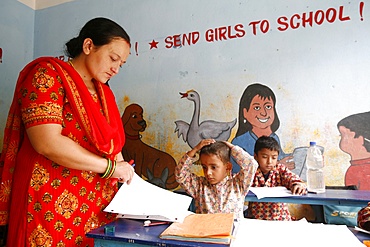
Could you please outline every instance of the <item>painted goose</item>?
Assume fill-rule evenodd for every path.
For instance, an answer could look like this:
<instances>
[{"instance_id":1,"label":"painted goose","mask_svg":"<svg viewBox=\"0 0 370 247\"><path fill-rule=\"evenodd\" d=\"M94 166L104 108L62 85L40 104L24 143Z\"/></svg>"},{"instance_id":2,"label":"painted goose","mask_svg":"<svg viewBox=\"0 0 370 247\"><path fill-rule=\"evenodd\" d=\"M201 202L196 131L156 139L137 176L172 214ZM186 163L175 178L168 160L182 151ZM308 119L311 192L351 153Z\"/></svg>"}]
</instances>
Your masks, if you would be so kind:
<instances>
[{"instance_id":1,"label":"painted goose","mask_svg":"<svg viewBox=\"0 0 370 247\"><path fill-rule=\"evenodd\" d=\"M200 108L200 97L198 93L194 90L190 90L185 93L180 92L181 98L185 98L189 100L194 102L194 110L190 125L184 121L180 120L175 121L176 127L175 132L178 132L178 138L182 135L184 142L188 143L191 148L193 148L203 139L214 139L217 141L226 141L230 138L232 128L235 126L237 119L229 122L219 122L212 120L206 120L199 124Z\"/></svg>"}]
</instances>

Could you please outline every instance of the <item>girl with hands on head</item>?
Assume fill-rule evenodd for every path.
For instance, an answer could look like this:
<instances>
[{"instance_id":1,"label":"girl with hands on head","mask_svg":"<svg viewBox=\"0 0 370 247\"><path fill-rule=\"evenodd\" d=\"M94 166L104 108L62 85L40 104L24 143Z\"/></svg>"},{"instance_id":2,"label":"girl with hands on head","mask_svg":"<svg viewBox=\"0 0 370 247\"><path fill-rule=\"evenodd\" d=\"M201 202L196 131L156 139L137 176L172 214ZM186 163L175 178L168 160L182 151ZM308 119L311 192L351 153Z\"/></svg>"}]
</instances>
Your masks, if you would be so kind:
<instances>
[{"instance_id":1,"label":"girl with hands on head","mask_svg":"<svg viewBox=\"0 0 370 247\"><path fill-rule=\"evenodd\" d=\"M187 153L190 157L195 157L196 155L204 146L209 145L215 142L215 140L213 139L204 139L200 141L192 150Z\"/></svg>"},{"instance_id":2,"label":"girl with hands on head","mask_svg":"<svg viewBox=\"0 0 370 247\"><path fill-rule=\"evenodd\" d=\"M190 151L184 154L177 166L175 172L176 180L187 193L194 198L196 213L234 213L234 218L242 218L245 197L248 192L256 170L258 165L254 158L247 153L243 149L228 142L221 142L210 139L204 139ZM196 159L196 155L199 151L199 160L203 169L204 176L200 176L193 173L191 168ZM232 166L230 156L234 158L241 167L240 171L236 174L231 175Z\"/></svg>"}]
</instances>

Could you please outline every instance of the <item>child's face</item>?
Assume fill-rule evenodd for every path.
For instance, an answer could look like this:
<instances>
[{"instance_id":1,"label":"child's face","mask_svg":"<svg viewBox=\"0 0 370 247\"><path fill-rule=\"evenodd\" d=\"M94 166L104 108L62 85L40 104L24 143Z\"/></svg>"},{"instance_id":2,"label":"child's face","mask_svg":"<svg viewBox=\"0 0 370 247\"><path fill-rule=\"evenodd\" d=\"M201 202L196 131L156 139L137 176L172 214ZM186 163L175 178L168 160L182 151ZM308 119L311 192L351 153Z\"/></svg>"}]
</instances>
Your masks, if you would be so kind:
<instances>
[{"instance_id":1,"label":"child's face","mask_svg":"<svg viewBox=\"0 0 370 247\"><path fill-rule=\"evenodd\" d=\"M277 163L278 159L278 151L274 151L266 148L264 148L257 152L257 154L254 154L254 157L257 162L258 162L260 169L264 175L265 174L266 174L273 169L274 169Z\"/></svg>"},{"instance_id":2,"label":"child's face","mask_svg":"<svg viewBox=\"0 0 370 247\"><path fill-rule=\"evenodd\" d=\"M223 180L228 174L230 172L231 168L231 163L224 164L220 158L216 155L210 154L201 154L200 159L203 170L204 175L208 181L212 184L216 184Z\"/></svg>"}]
</instances>

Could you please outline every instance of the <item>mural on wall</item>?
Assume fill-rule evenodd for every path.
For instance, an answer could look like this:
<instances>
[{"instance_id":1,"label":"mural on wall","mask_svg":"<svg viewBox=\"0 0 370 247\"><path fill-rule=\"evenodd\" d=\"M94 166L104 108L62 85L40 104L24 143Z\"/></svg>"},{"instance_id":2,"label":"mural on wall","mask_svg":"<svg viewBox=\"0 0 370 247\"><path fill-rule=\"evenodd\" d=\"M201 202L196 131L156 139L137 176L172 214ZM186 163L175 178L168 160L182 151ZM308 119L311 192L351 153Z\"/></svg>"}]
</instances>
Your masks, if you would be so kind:
<instances>
[{"instance_id":1,"label":"mural on wall","mask_svg":"<svg viewBox=\"0 0 370 247\"><path fill-rule=\"evenodd\" d=\"M253 156L254 152L254 148L256 140L263 135L272 137L277 140L280 146L279 157L278 155L279 162L283 164L304 180L306 180L306 173L307 169L305 165L307 151L308 147L296 147L292 153L285 153L281 147L281 143L279 137L276 133L280 126L280 119L279 119L276 107L276 97L273 91L268 86L257 83L248 85L243 93L239 103L238 118L238 129L236 134L232 141L233 144L241 147ZM235 173L239 171L240 167L233 161L233 172ZM320 145L319 147L322 153L324 153L324 148Z\"/></svg>"},{"instance_id":2,"label":"mural on wall","mask_svg":"<svg viewBox=\"0 0 370 247\"><path fill-rule=\"evenodd\" d=\"M345 174L345 185L348 186L352 185L356 185L359 190L370 190L370 131L369 127L370 119L370 112L365 112L361 113L355 114L346 117L339 121L337 125L341 137L339 145L340 149L344 152L350 155L350 165Z\"/></svg>"},{"instance_id":3,"label":"mural on wall","mask_svg":"<svg viewBox=\"0 0 370 247\"><path fill-rule=\"evenodd\" d=\"M163 188L171 190L177 188L178 184L175 179L174 172L176 166L176 162L172 156L167 153L152 147L142 141L140 132L144 132L147 126L146 122L143 116L143 108L137 104L130 104L125 109L122 115L122 121L126 137L126 141L122 151L123 156L125 160L134 160L135 164L135 172L144 179L151 183Z\"/></svg>"},{"instance_id":4,"label":"mural on wall","mask_svg":"<svg viewBox=\"0 0 370 247\"><path fill-rule=\"evenodd\" d=\"M235 40L236 39L242 39L247 37L250 35L254 36L263 35L273 31L273 26L278 32L283 32L328 24L331 24L337 22L346 22L351 21L351 16L348 15L344 6L342 5L337 7L332 7L325 9L319 9L303 13L296 13L290 16L284 15L279 16L273 21L266 19L253 20L247 23L238 23L234 25L222 26L207 29L204 34L199 31L193 31L186 33L175 34L164 37L151 39L145 41L145 45L139 45L140 42L136 41L134 43L134 53L137 57L141 52L145 53L149 51L154 51L157 49L164 49L182 48L188 46L193 46L201 44L203 42L210 43ZM358 14L361 21L364 21L363 13L365 6L365 2L359 2Z\"/></svg>"},{"instance_id":5,"label":"mural on wall","mask_svg":"<svg viewBox=\"0 0 370 247\"><path fill-rule=\"evenodd\" d=\"M160 58L155 55L160 53L166 58L165 54L170 52L179 57L185 56L180 52L202 49L215 50L217 55L227 57L227 53L231 51L230 47L231 43L240 50L230 57L230 67L237 66L238 62L243 65L244 62L239 61L237 57L241 54L245 55L258 64L259 59L264 60L268 56L270 61L279 53L283 56L288 57L275 60L275 63L267 63L272 72L276 62L283 62L287 60L294 60L296 65L291 67L287 64L287 72L277 71L276 75L287 73L295 74L296 71L304 71L312 69L311 65L318 61L318 67L328 67L321 62L326 59L319 58L306 63L303 61L309 61L311 50L316 51L315 42L320 42L320 39L315 40L310 37L307 42L301 45L310 49L307 53L302 49L293 50L282 45L279 38L283 37L283 33L290 37L283 41L289 43L289 38L293 40L293 33L311 32L316 31L322 28L326 28L332 25L336 28L341 25L345 31L352 21L352 28L365 24L367 20L364 17L364 12L365 6L364 2L359 1L349 4L341 3L319 6L315 9L307 5L307 9L295 10L292 8L287 14L283 14L276 12L272 12L265 17L256 15L246 14L244 17L251 19L237 19L233 22L222 23L218 22L212 26L195 27L190 25L191 29L187 32L182 29L169 35L166 33L155 36L151 36L143 42L143 40L135 41L133 47L136 60L146 56L150 53L153 58ZM245 81L252 81L257 78L270 82L269 86L274 86L275 92L267 87L271 94L266 93L272 97L263 98L256 97L261 105L264 101L271 101L273 108L271 119L266 119L260 118L261 122L256 124L256 128L249 131L257 137L264 133L274 136L282 146L279 137L284 142L290 144L281 147L279 160L294 172L304 179L306 179L306 170L305 161L308 141L308 138L318 141L325 146L326 155L325 160L328 163L328 185L332 183L339 183L343 181L343 175L335 171L335 167L329 168L329 167L338 162L337 154L342 152L337 148L333 151L333 142L336 146L337 141L327 143L325 139L335 139L332 137L324 136L326 131L336 125L329 122L323 128L321 123L326 121L322 117L315 130L316 123L307 122L302 116L308 115L306 109L300 108L296 98L292 97L284 97L285 105L287 101L293 106L297 104L297 109L291 108L282 108L280 103L278 110L283 113L283 111L296 110L297 119L302 121L302 125L280 127L279 121L289 122L293 123L296 119L288 118L284 114L284 119L279 119L276 109L276 102L275 93L280 98L282 93L281 88L291 93L297 90L299 86L295 87L289 87L284 83L304 83L299 76L286 79L282 77L275 76L271 76L272 80L265 80L264 75L265 71L256 72L256 68L250 63L246 63L246 65L248 73L244 73L240 70L234 73L252 75L256 77L249 78ZM191 119L185 121L181 116L176 118L175 124L176 126L175 131L180 142L185 142L189 147L193 147L203 138L215 138L208 133L207 137L203 129L214 129L202 127L207 123L214 120L199 121L200 117L200 111L209 111L209 106L201 109L199 94L193 90L188 91L188 92L181 94L183 99L188 99L194 103L193 116ZM260 44L255 44L251 42L254 38L263 41L272 36L277 39L276 52L265 54L264 51L256 50L261 57L247 56L253 54L246 52L248 44L250 49L259 48ZM246 119L244 124L244 117L241 117L242 102L244 101L243 96L240 100L237 133L233 136L236 122L230 127L228 135L225 139L227 140L231 137L233 141L246 136L248 131L241 127L248 124ZM212 90L217 90L217 86L214 86L203 96L214 97ZM185 71L180 70L181 75L187 75L192 72L190 66L183 66L188 69ZM246 143L254 147L255 141L245 141L242 147ZM251 91L257 91L259 86L255 83ZM214 48L220 44L223 50L221 52ZM198 92L207 87L199 84ZM235 95L237 89L230 89L230 94ZM307 131L313 134L307 137L302 133ZM303 145L296 140L301 138L305 140ZM355 41L349 45L356 46L358 42ZM295 57L294 52L299 53L299 59ZM318 80L313 84L309 84L313 89L315 83L319 84ZM233 119L232 115L225 118L226 120ZM214 119L217 113L207 118ZM243 89L239 88L240 92L244 89L249 84L245 84ZM295 47L295 43L292 41L291 47ZM298 133L294 138L292 132ZM180 68L171 69L171 71L176 71ZM259 67L263 67L266 63L262 63ZM252 118L252 110L245 114L251 114ZM202 59L199 59L197 64L201 63ZM228 83L235 83L231 79ZM337 182L332 178L336 176ZM324 147L320 146L323 153ZM166 77L172 75L169 72ZM206 79L212 81L212 77ZM328 82L336 86L334 82ZM280 82L283 85L275 85ZM150 109L155 113L156 109ZM332 119L338 119L337 115ZM273 119L277 118L277 124ZM183 150L181 145L179 145L181 151ZM268 43L261 42L266 46ZM224 62L221 59L217 62ZM325 46L323 50L328 50ZM253 101L253 96L249 100ZM224 43L230 43L228 46ZM173 110L176 111L176 105ZM277 33L281 33L279 37ZM199 103L195 100L199 99ZM232 108L228 109L232 112ZM344 169L340 170L343 173ZM241 42L243 39L245 43Z\"/></svg>"},{"instance_id":6,"label":"mural on wall","mask_svg":"<svg viewBox=\"0 0 370 247\"><path fill-rule=\"evenodd\" d=\"M182 136L184 142L186 142L192 149L203 139L214 139L218 141L226 141L230 138L232 128L235 126L237 119L229 122L220 122L213 120L207 120L200 122L200 107L201 103L200 96L195 90L190 90L185 93L180 93L181 98L185 98L194 103L194 108L192 118L189 123L182 120L175 121L176 127L174 131L178 133L178 137Z\"/></svg>"},{"instance_id":7,"label":"mural on wall","mask_svg":"<svg viewBox=\"0 0 370 247\"><path fill-rule=\"evenodd\" d=\"M255 83L248 86L244 91L239 103L238 128L237 132L232 142L232 143L241 147L253 156L254 152L254 146L257 139L261 136L272 136L280 144L280 140L277 134L275 133L280 126L280 122L276 108L276 97L273 91L268 87L259 83ZM279 158L278 156L279 161L285 165L290 169L293 170L295 166L292 154L285 154L280 146ZM232 170L239 169L238 165L236 169L235 164Z\"/></svg>"}]
</instances>

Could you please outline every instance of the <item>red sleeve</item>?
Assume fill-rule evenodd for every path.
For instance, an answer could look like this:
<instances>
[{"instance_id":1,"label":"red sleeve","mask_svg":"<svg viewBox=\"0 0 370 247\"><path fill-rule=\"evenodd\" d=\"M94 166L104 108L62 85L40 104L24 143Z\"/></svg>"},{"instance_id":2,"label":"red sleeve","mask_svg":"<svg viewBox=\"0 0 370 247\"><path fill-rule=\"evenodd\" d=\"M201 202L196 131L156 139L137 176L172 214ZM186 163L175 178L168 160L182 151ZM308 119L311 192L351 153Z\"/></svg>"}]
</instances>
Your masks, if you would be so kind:
<instances>
[{"instance_id":1,"label":"red sleeve","mask_svg":"<svg viewBox=\"0 0 370 247\"><path fill-rule=\"evenodd\" d=\"M59 77L56 71L49 63L44 62L37 65L28 75L18 93L18 101L21 105L21 110L22 120L26 128L47 123L53 123L62 124L63 118L62 120L63 105L65 96L63 86Z\"/></svg>"}]
</instances>

